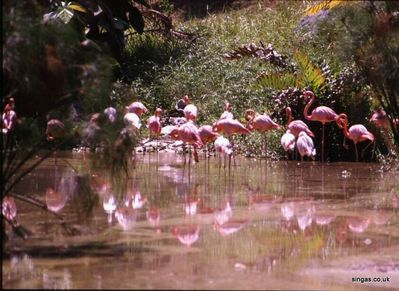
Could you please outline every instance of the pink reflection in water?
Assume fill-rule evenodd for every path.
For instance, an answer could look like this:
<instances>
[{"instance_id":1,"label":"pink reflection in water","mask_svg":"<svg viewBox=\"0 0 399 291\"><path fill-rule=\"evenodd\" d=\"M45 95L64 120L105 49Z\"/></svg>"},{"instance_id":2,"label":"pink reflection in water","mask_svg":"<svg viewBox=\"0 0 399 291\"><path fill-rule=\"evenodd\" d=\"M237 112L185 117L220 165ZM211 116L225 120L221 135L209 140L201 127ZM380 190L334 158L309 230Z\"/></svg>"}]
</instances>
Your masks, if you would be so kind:
<instances>
[{"instance_id":1,"label":"pink reflection in water","mask_svg":"<svg viewBox=\"0 0 399 291\"><path fill-rule=\"evenodd\" d=\"M232 216L232 209L230 205L229 201L226 201L224 206L215 213L215 223L218 223L216 224L221 225L229 221L229 220Z\"/></svg>"},{"instance_id":2,"label":"pink reflection in water","mask_svg":"<svg viewBox=\"0 0 399 291\"><path fill-rule=\"evenodd\" d=\"M366 218L358 217L348 217L346 221L347 221L348 226L351 231L357 233L363 233L368 227L370 223L370 219Z\"/></svg>"},{"instance_id":3,"label":"pink reflection in water","mask_svg":"<svg viewBox=\"0 0 399 291\"><path fill-rule=\"evenodd\" d=\"M266 211L270 209L278 203L281 202L281 197L277 197L277 198L271 195L255 195L251 194L250 196L249 194L249 208L252 209L252 208L258 210L262 211Z\"/></svg>"},{"instance_id":4,"label":"pink reflection in water","mask_svg":"<svg viewBox=\"0 0 399 291\"><path fill-rule=\"evenodd\" d=\"M197 225L179 225L181 226L176 226L172 228L172 234L183 244L187 246L191 246L192 244L198 240L199 236L200 227Z\"/></svg>"},{"instance_id":5,"label":"pink reflection in water","mask_svg":"<svg viewBox=\"0 0 399 291\"><path fill-rule=\"evenodd\" d=\"M112 223L112 216L116 209L117 205L116 201L113 195L111 195L109 196L104 198L103 203L103 207L104 211L108 214L108 223Z\"/></svg>"},{"instance_id":6,"label":"pink reflection in water","mask_svg":"<svg viewBox=\"0 0 399 291\"><path fill-rule=\"evenodd\" d=\"M198 205L199 201L200 203L200 199L198 198L191 199L186 197L185 200L185 206L184 204L185 210L185 214L189 216L195 215L197 213Z\"/></svg>"},{"instance_id":7,"label":"pink reflection in water","mask_svg":"<svg viewBox=\"0 0 399 291\"><path fill-rule=\"evenodd\" d=\"M229 221L223 224L221 224L215 223L214 226L217 231L223 236L226 236L234 233L240 230L244 227L247 222L247 220L236 220L232 221Z\"/></svg>"},{"instance_id":8,"label":"pink reflection in water","mask_svg":"<svg viewBox=\"0 0 399 291\"><path fill-rule=\"evenodd\" d=\"M160 233L161 231L159 227L160 223L160 209L156 207L151 207L146 211L146 215L148 223L154 228L155 228L157 233Z\"/></svg>"},{"instance_id":9,"label":"pink reflection in water","mask_svg":"<svg viewBox=\"0 0 399 291\"><path fill-rule=\"evenodd\" d=\"M124 230L128 230L132 228L136 222L137 216L136 210L130 207L121 207L117 209L115 213L115 217L123 229Z\"/></svg>"},{"instance_id":10,"label":"pink reflection in water","mask_svg":"<svg viewBox=\"0 0 399 291\"><path fill-rule=\"evenodd\" d=\"M287 220L291 220L294 216L294 212L295 206L293 202L286 202L281 205L281 213L284 219Z\"/></svg>"},{"instance_id":11,"label":"pink reflection in water","mask_svg":"<svg viewBox=\"0 0 399 291\"><path fill-rule=\"evenodd\" d=\"M134 194L132 194L127 198L125 202L125 206L129 207L129 206L133 208L134 209L139 209L143 207L148 202L146 197L143 198L141 192L139 191L135 191Z\"/></svg>"},{"instance_id":12,"label":"pink reflection in water","mask_svg":"<svg viewBox=\"0 0 399 291\"><path fill-rule=\"evenodd\" d=\"M7 220L12 221L16 216L17 212L17 208L15 202L13 198L9 196L7 196L3 198L2 205L2 214Z\"/></svg>"},{"instance_id":13,"label":"pink reflection in water","mask_svg":"<svg viewBox=\"0 0 399 291\"><path fill-rule=\"evenodd\" d=\"M48 209L54 212L58 212L62 210L65 206L68 199L68 195L65 193L61 191L57 191L50 187L46 190L45 198L46 204Z\"/></svg>"},{"instance_id":14,"label":"pink reflection in water","mask_svg":"<svg viewBox=\"0 0 399 291\"><path fill-rule=\"evenodd\" d=\"M322 226L330 224L331 222L335 220L336 216L331 214L316 214L315 217L315 221L317 225L321 225Z\"/></svg>"}]
</instances>

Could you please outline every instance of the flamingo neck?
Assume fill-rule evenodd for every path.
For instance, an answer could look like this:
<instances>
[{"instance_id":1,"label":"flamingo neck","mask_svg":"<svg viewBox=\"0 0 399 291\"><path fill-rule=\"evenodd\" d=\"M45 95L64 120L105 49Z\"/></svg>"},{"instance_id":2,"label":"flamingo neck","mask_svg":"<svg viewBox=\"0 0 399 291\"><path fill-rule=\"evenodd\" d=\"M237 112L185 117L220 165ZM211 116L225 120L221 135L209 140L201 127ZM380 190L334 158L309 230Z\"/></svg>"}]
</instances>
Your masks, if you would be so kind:
<instances>
[{"instance_id":1,"label":"flamingo neck","mask_svg":"<svg viewBox=\"0 0 399 291\"><path fill-rule=\"evenodd\" d=\"M345 119L344 118L342 122L343 124L343 132L345 137L349 139L350 139L350 135L348 129L348 121Z\"/></svg>"},{"instance_id":2,"label":"flamingo neck","mask_svg":"<svg viewBox=\"0 0 399 291\"><path fill-rule=\"evenodd\" d=\"M287 124L288 126L292 121L292 114L291 110L287 108L286 112Z\"/></svg>"},{"instance_id":3,"label":"flamingo neck","mask_svg":"<svg viewBox=\"0 0 399 291\"><path fill-rule=\"evenodd\" d=\"M310 115L309 114L309 110L314 101L315 97L315 95L313 94L310 101L307 104L304 109L304 115L305 119L310 120L312 120L312 116Z\"/></svg>"}]
</instances>

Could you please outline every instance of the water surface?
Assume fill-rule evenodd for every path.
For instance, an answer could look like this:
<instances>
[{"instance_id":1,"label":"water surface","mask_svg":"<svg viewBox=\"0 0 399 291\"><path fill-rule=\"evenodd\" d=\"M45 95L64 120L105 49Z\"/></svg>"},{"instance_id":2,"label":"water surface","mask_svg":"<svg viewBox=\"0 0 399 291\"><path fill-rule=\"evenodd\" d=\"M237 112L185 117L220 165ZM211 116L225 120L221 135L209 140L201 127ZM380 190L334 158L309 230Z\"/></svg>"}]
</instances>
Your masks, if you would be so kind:
<instances>
[{"instance_id":1,"label":"water surface","mask_svg":"<svg viewBox=\"0 0 399 291\"><path fill-rule=\"evenodd\" d=\"M3 288L74 288L149 289L312 289L338 290L361 289L395 289L399 284L399 222L396 196L399 191L398 172L384 172L378 164L356 163L336 163L323 165L319 163L277 162L239 158L230 170L218 167L218 160L212 157L208 163L203 157L199 164L185 165L181 156L170 153L155 155L138 156L135 168L130 171L127 179L121 174L111 175L108 168L90 168L90 157L84 161L81 155L60 153L56 165L52 159L27 177L16 187L15 192L29 194L46 203L49 208L64 217L66 228L61 225L59 218L25 203L17 201L19 222L32 231L32 235L26 242L13 235L6 243L2 280ZM353 278L375 278L380 278L380 282L352 282ZM388 277L390 282L383 282Z\"/></svg>"}]
</instances>

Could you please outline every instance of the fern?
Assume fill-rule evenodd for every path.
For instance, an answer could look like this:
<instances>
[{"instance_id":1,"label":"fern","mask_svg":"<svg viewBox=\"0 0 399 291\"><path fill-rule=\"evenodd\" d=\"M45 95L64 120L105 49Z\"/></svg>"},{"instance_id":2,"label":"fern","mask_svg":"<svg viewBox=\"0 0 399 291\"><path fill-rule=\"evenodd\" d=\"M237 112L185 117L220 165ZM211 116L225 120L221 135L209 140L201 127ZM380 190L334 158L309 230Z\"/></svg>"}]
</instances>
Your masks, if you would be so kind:
<instances>
[{"instance_id":1,"label":"fern","mask_svg":"<svg viewBox=\"0 0 399 291\"><path fill-rule=\"evenodd\" d=\"M275 90L282 90L286 89L290 87L296 87L301 85L299 80L294 74L290 73L280 74L282 73L276 72L275 73L269 74L262 74L259 76L257 78L255 85L258 88L271 88Z\"/></svg>"},{"instance_id":2,"label":"fern","mask_svg":"<svg viewBox=\"0 0 399 291\"><path fill-rule=\"evenodd\" d=\"M302 52L298 50L295 50L294 55L294 59L296 63L301 74L298 74L298 82L314 89L321 89L324 85L326 79L324 75L321 70L313 65L307 55Z\"/></svg>"}]
</instances>

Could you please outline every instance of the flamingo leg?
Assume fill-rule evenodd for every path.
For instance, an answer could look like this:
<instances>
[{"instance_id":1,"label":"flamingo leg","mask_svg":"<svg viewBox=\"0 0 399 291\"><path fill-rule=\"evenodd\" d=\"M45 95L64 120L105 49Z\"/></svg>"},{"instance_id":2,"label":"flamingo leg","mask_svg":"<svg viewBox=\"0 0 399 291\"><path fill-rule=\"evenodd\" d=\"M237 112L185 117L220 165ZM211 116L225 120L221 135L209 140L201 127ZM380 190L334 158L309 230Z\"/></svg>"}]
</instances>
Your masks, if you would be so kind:
<instances>
[{"instance_id":1,"label":"flamingo leg","mask_svg":"<svg viewBox=\"0 0 399 291\"><path fill-rule=\"evenodd\" d=\"M374 142L373 145L372 153L371 160L372 162L374 159L376 145L376 142Z\"/></svg>"},{"instance_id":2,"label":"flamingo leg","mask_svg":"<svg viewBox=\"0 0 399 291\"><path fill-rule=\"evenodd\" d=\"M265 132L264 137L264 152L265 158L267 161L267 136Z\"/></svg>"},{"instance_id":3,"label":"flamingo leg","mask_svg":"<svg viewBox=\"0 0 399 291\"><path fill-rule=\"evenodd\" d=\"M375 147L375 144L377 143L370 141L366 147L362 150L361 155L360 157L363 158L364 154L364 153L371 144L373 144L373 148L372 151L374 151ZM373 157L373 153L372 154L372 159Z\"/></svg>"},{"instance_id":4,"label":"flamingo leg","mask_svg":"<svg viewBox=\"0 0 399 291\"><path fill-rule=\"evenodd\" d=\"M359 160L358 155L357 143L355 142L354 142L355 148L356 162L360 161Z\"/></svg>"},{"instance_id":5,"label":"flamingo leg","mask_svg":"<svg viewBox=\"0 0 399 291\"><path fill-rule=\"evenodd\" d=\"M322 146L321 153L321 162L324 163L324 143L325 129L325 125L326 124L322 123L322 141L321 148Z\"/></svg>"},{"instance_id":6,"label":"flamingo leg","mask_svg":"<svg viewBox=\"0 0 399 291\"><path fill-rule=\"evenodd\" d=\"M236 162L234 150L234 146L233 137L231 136L229 136L229 139L232 149L233 165L234 166L236 166ZM231 156L229 156L229 159L231 159Z\"/></svg>"}]
</instances>

